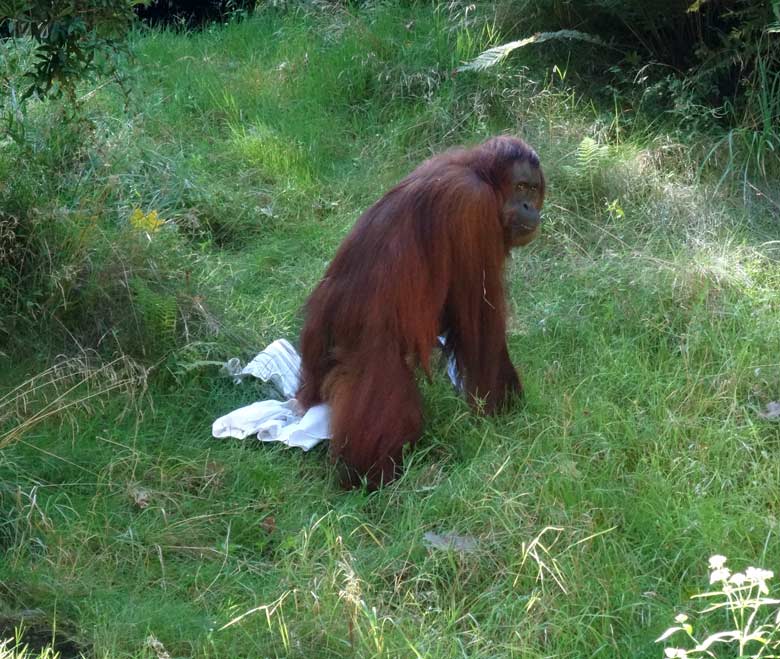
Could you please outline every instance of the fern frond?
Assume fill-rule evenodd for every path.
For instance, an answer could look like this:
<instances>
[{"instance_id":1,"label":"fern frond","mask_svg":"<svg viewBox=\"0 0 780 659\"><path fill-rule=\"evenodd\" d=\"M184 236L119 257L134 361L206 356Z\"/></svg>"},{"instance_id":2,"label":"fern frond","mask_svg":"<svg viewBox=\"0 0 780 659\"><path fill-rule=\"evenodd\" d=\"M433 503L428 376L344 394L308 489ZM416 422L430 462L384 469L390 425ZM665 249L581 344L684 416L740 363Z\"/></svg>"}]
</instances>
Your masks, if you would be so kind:
<instances>
[{"instance_id":1,"label":"fern frond","mask_svg":"<svg viewBox=\"0 0 780 659\"><path fill-rule=\"evenodd\" d=\"M608 156L609 149L607 145L602 145L598 143L591 137L585 136L578 146L576 155L577 167L580 173L587 174L591 174L597 170Z\"/></svg>"},{"instance_id":2,"label":"fern frond","mask_svg":"<svg viewBox=\"0 0 780 659\"><path fill-rule=\"evenodd\" d=\"M523 39L506 43L486 50L473 60L457 68L458 72L473 70L484 70L501 62L514 50L533 44L555 39L573 39L605 46L609 46L603 40L594 35L574 30L560 30L552 32L541 32Z\"/></svg>"},{"instance_id":3,"label":"fern frond","mask_svg":"<svg viewBox=\"0 0 780 659\"><path fill-rule=\"evenodd\" d=\"M153 290L142 278L133 278L130 283L138 314L159 342L166 347L175 344L179 307L175 296L171 294Z\"/></svg>"}]
</instances>

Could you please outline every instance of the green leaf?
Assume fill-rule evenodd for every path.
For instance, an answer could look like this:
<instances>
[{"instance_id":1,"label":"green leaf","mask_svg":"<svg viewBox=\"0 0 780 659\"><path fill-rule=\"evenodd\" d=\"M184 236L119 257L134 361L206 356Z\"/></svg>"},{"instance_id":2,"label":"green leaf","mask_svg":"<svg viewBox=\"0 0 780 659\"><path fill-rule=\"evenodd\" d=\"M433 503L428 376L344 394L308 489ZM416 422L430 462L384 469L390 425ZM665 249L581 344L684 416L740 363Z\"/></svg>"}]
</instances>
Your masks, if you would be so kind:
<instances>
[{"instance_id":1,"label":"green leaf","mask_svg":"<svg viewBox=\"0 0 780 659\"><path fill-rule=\"evenodd\" d=\"M550 40L566 39L583 41L603 46L609 46L606 42L594 35L574 30L560 30L553 32L541 32L529 37L491 48L483 52L472 61L458 67L457 72L472 70L483 70L494 66L502 61L513 51L531 44L535 44Z\"/></svg>"}]
</instances>

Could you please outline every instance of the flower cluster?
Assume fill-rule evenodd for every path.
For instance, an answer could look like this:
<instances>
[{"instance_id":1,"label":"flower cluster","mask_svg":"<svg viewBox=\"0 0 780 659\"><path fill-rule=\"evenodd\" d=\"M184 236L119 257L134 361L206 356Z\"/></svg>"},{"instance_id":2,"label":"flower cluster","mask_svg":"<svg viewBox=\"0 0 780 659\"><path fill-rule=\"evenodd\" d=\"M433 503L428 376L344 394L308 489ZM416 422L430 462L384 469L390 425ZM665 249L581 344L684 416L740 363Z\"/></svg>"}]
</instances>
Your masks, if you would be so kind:
<instances>
[{"instance_id":1,"label":"flower cluster","mask_svg":"<svg viewBox=\"0 0 780 659\"><path fill-rule=\"evenodd\" d=\"M750 566L742 572L732 572L726 565L726 556L714 555L709 559L710 577L709 582L717 589L693 596L693 598L705 598L711 603L700 613L704 614L718 610L725 610L734 629L714 632L700 641L694 636L694 630L686 614L678 614L675 618L676 625L666 630L655 642L660 642L681 631L695 644L693 648L669 647L664 649L664 656L668 659L687 659L704 656L714 657L713 648L716 644L736 644L738 657L764 657L763 651L780 649L780 611L770 615L780 604L780 600L767 597L769 590L767 583L774 575L772 571Z\"/></svg>"},{"instance_id":2,"label":"flower cluster","mask_svg":"<svg viewBox=\"0 0 780 659\"><path fill-rule=\"evenodd\" d=\"M153 232L157 231L164 223L164 220L160 219L157 211L153 210L146 214L139 208L135 208L130 216L130 223L132 227L140 231Z\"/></svg>"},{"instance_id":3,"label":"flower cluster","mask_svg":"<svg viewBox=\"0 0 780 659\"><path fill-rule=\"evenodd\" d=\"M726 564L726 557L721 555L714 555L709 560L709 566L711 571L710 578L710 584L714 584L718 582L722 583L724 588L741 587L745 586L749 588L756 587L760 593L765 595L769 593L766 582L775 575L772 571L754 567L748 567L744 572L736 572L732 574Z\"/></svg>"}]
</instances>

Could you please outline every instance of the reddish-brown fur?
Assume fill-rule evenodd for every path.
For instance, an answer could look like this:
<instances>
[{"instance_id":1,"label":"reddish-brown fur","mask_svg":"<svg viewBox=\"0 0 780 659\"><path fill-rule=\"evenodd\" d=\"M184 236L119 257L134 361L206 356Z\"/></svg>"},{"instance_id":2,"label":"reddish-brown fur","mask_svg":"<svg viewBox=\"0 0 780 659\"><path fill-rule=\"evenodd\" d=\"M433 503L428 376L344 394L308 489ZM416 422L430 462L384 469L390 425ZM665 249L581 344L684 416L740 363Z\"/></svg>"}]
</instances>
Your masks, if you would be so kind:
<instances>
[{"instance_id":1,"label":"reddish-brown fur","mask_svg":"<svg viewBox=\"0 0 780 659\"><path fill-rule=\"evenodd\" d=\"M500 211L511 193L510 168L516 160L525 160L538 167L538 156L521 140L499 136L471 149L455 150L440 154L423 163L364 213L340 247L323 278L307 301L305 322L301 336L302 382L297 397L305 409L324 401L331 405L331 458L344 464L344 485L356 485L364 476L371 487L393 480L400 465L403 445L418 440L422 426L421 403L413 369L419 364L430 378L430 359L438 334L446 333L447 347L455 356L470 402L482 401L485 413L493 412L523 388L509 357L505 336L506 316L503 270L509 247Z\"/></svg>"}]
</instances>

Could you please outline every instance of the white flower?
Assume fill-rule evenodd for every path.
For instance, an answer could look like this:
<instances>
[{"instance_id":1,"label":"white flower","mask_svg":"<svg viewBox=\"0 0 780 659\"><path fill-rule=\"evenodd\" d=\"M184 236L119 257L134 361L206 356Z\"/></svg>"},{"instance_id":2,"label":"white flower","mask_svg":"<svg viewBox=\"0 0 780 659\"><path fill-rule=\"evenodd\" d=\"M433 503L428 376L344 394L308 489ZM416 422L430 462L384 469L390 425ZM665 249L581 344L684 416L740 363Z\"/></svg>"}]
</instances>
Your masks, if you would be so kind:
<instances>
[{"instance_id":1,"label":"white flower","mask_svg":"<svg viewBox=\"0 0 780 659\"><path fill-rule=\"evenodd\" d=\"M665 656L669 659L675 659L673 658L682 659L686 659L688 655L685 649L679 648L665 648L664 652Z\"/></svg>"},{"instance_id":2,"label":"white flower","mask_svg":"<svg viewBox=\"0 0 780 659\"><path fill-rule=\"evenodd\" d=\"M771 579L774 575L773 571L752 567L748 567L746 571L746 578L753 584L758 584L759 592L765 595L769 593L769 590L766 584L767 580Z\"/></svg>"},{"instance_id":3,"label":"white flower","mask_svg":"<svg viewBox=\"0 0 780 659\"><path fill-rule=\"evenodd\" d=\"M720 581L725 582L729 577L731 573L729 569L725 567L715 569L711 572L710 579L710 584Z\"/></svg>"},{"instance_id":4,"label":"white flower","mask_svg":"<svg viewBox=\"0 0 780 659\"><path fill-rule=\"evenodd\" d=\"M688 616L686 614L680 613L674 619L678 624L682 624L684 623L688 620Z\"/></svg>"},{"instance_id":5,"label":"white flower","mask_svg":"<svg viewBox=\"0 0 780 659\"><path fill-rule=\"evenodd\" d=\"M759 568L751 567L746 568L746 575L747 579L756 582L763 582L767 580L772 578L774 575L772 571Z\"/></svg>"},{"instance_id":6,"label":"white flower","mask_svg":"<svg viewBox=\"0 0 780 659\"><path fill-rule=\"evenodd\" d=\"M746 580L746 575L740 572L737 572L732 575L729 580L732 583L738 586L743 585Z\"/></svg>"},{"instance_id":7,"label":"white flower","mask_svg":"<svg viewBox=\"0 0 780 659\"><path fill-rule=\"evenodd\" d=\"M725 556L716 554L709 558L709 566L711 570L717 570L721 568L725 565L726 561L727 560Z\"/></svg>"}]
</instances>

